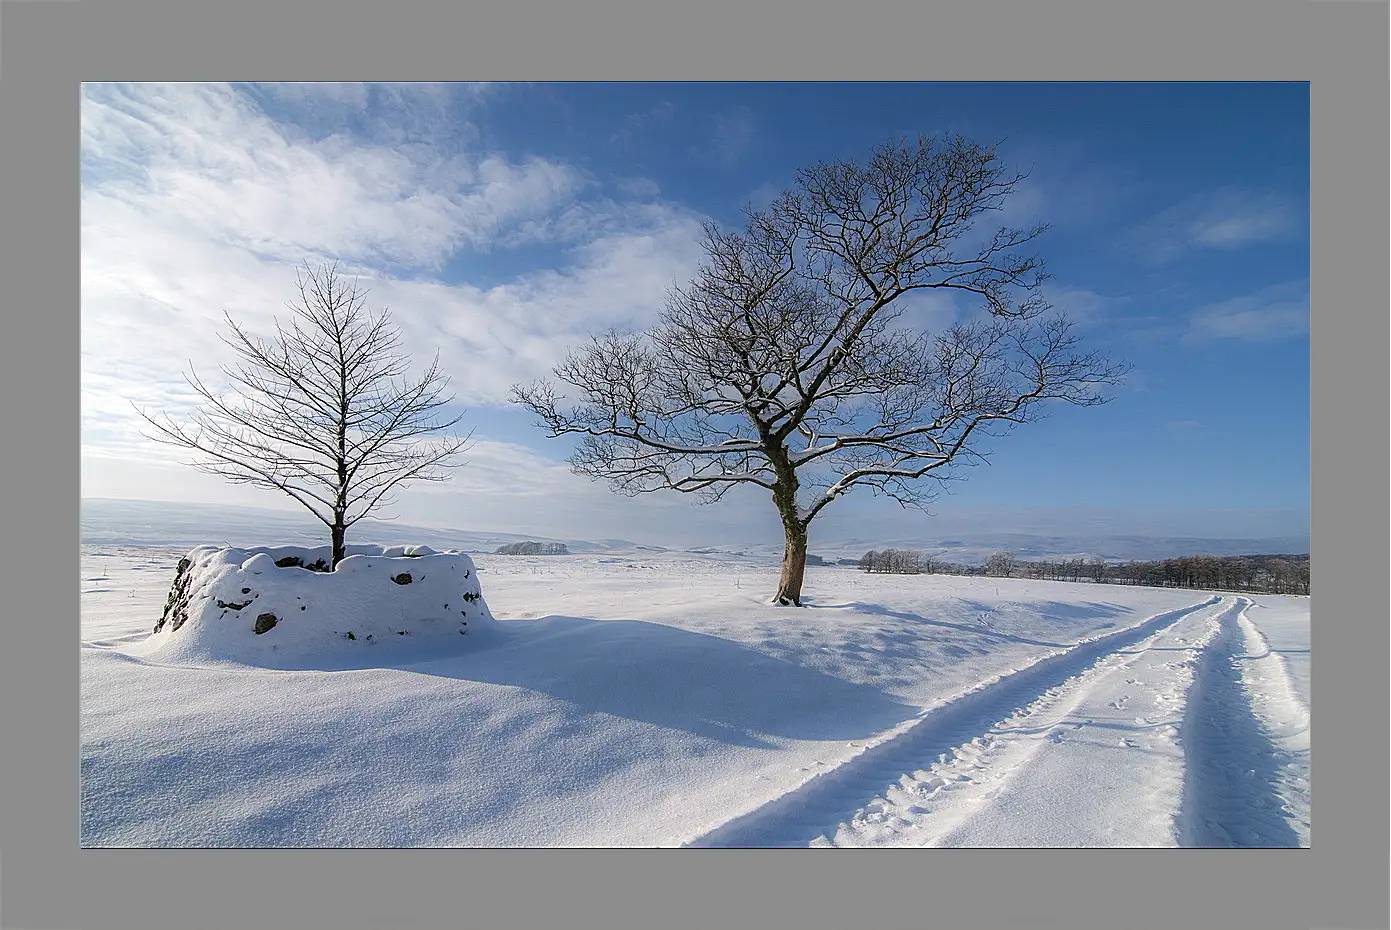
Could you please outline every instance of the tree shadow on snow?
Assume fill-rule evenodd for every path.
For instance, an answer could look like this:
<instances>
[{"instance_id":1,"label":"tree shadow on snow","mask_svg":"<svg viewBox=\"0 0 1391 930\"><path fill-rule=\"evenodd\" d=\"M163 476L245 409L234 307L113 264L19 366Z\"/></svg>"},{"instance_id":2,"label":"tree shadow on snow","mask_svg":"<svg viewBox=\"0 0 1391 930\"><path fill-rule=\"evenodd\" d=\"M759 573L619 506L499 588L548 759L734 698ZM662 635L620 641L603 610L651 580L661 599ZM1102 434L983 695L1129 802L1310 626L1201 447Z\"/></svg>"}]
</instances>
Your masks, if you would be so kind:
<instances>
[{"instance_id":1,"label":"tree shadow on snow","mask_svg":"<svg viewBox=\"0 0 1391 930\"><path fill-rule=\"evenodd\" d=\"M808 604L809 607L827 609L851 609L865 613L888 617L913 623L950 629L986 639L1052 648L1068 648L1076 644L1072 642L1054 642L1005 633L983 623L962 623L927 618L917 613L890 609L881 605L858 602L836 604ZM1116 605L1091 602L1082 604L1061 602L1030 602L1030 606L1049 619L1083 620L1113 617L1128 613L1129 609ZM990 617L996 608L979 602L964 600L961 603L967 610Z\"/></svg>"},{"instance_id":2,"label":"tree shadow on snow","mask_svg":"<svg viewBox=\"0 0 1391 930\"><path fill-rule=\"evenodd\" d=\"M853 683L723 638L640 620L603 620L555 615L533 620L502 621L502 632L493 643L467 654L402 666L412 672L530 689L589 710L684 731L733 745L771 748L766 737L817 740L856 740L879 733L919 713L919 708L899 701L871 686Z\"/></svg>"}]
</instances>

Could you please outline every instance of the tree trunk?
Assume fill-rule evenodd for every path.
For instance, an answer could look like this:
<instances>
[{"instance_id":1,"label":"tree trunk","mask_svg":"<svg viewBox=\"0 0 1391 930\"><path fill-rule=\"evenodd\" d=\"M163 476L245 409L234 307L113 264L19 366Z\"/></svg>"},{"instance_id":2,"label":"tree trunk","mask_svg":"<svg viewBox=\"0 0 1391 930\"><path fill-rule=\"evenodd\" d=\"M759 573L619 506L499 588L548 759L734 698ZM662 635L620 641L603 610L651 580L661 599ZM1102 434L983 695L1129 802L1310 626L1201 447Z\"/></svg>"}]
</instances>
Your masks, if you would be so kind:
<instances>
[{"instance_id":1,"label":"tree trunk","mask_svg":"<svg viewBox=\"0 0 1391 930\"><path fill-rule=\"evenodd\" d=\"M788 527L785 552L781 572L779 586L775 602L784 606L790 604L800 607L807 552L807 537L804 530L798 532Z\"/></svg>"},{"instance_id":2,"label":"tree trunk","mask_svg":"<svg viewBox=\"0 0 1391 930\"><path fill-rule=\"evenodd\" d=\"M803 582L807 550L807 525L799 516L796 501L798 483L795 469L788 460L785 451L778 447L769 449L769 458L778 474L778 479L774 484L772 491L773 500L778 510L784 527L786 543L778 590L774 600L775 604L801 606L801 591Z\"/></svg>"},{"instance_id":3,"label":"tree trunk","mask_svg":"<svg viewBox=\"0 0 1391 930\"><path fill-rule=\"evenodd\" d=\"M345 527L342 522L335 522L331 527L332 542L331 565L331 569L336 569L339 563L345 556L345 546L344 542L345 532Z\"/></svg>"}]
</instances>

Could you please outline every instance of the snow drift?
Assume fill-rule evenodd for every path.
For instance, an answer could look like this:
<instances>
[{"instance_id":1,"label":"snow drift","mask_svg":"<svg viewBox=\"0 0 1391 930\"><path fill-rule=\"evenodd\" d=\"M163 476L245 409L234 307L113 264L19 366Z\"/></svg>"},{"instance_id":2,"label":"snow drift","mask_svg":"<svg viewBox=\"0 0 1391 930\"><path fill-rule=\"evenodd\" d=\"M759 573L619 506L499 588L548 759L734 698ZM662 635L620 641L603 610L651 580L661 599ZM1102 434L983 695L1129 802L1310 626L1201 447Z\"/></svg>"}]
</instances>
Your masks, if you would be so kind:
<instances>
[{"instance_id":1,"label":"snow drift","mask_svg":"<svg viewBox=\"0 0 1391 930\"><path fill-rule=\"evenodd\" d=\"M149 654L174 662L232 662L275 667L375 664L378 659L405 653L454 654L496 623L483 599L474 562L462 553L438 553L426 546L348 546L348 556L329 572L330 549L292 546L243 548L200 546L181 559L162 615L149 640Z\"/></svg>"}]
</instances>

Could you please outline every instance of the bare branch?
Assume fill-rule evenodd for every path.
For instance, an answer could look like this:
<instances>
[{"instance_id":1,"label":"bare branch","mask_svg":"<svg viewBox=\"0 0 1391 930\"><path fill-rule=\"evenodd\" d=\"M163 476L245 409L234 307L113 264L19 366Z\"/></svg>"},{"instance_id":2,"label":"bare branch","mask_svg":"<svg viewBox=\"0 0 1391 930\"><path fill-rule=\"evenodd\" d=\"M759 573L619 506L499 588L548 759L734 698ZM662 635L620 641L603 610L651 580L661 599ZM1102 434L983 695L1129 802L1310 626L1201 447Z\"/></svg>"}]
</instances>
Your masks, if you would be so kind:
<instances>
[{"instance_id":1,"label":"bare branch","mask_svg":"<svg viewBox=\"0 0 1391 930\"><path fill-rule=\"evenodd\" d=\"M342 555L344 530L388 501L389 492L407 482L440 480L468 445L468 437L444 437L429 443L459 422L460 416L444 419L438 415L451 400L442 393L448 381L439 372L437 358L418 379L408 378L410 359L399 351L403 337L384 311L369 313L359 284L342 276L335 265L315 269L306 265L296 277L297 300L288 305L293 315L287 327L276 321L274 338L261 340L227 317L229 333L223 340L237 355L238 365L221 370L232 391L224 398L191 371L187 382L204 404L183 424L139 410L155 431L148 438L193 452L192 466L235 482L276 489L292 497L328 526L333 534L335 564Z\"/></svg>"},{"instance_id":2,"label":"bare branch","mask_svg":"<svg viewBox=\"0 0 1391 930\"><path fill-rule=\"evenodd\" d=\"M825 162L799 172L797 184L735 232L706 227L703 262L690 282L671 290L656 324L643 333L608 333L595 338L556 367L553 380L513 388L513 398L533 412L550 436L577 435L571 467L628 495L672 489L718 500L739 483L767 488L781 516L789 543L783 590L795 603L801 568L789 579L787 567L805 556L807 527L832 501L861 486L910 506L923 507L954 466L984 460L982 440L1039 418L1046 403L1097 404L1126 369L1095 353L1084 352L1064 314L1052 314L1038 290L1046 275L1041 259L1025 251L1047 227L998 229L981 237L969 235L981 219L1001 205L1023 177L1000 166L993 147L952 136L891 141L875 148L866 162ZM905 315L903 295L932 288L971 297L981 313L933 334Z\"/></svg>"}]
</instances>

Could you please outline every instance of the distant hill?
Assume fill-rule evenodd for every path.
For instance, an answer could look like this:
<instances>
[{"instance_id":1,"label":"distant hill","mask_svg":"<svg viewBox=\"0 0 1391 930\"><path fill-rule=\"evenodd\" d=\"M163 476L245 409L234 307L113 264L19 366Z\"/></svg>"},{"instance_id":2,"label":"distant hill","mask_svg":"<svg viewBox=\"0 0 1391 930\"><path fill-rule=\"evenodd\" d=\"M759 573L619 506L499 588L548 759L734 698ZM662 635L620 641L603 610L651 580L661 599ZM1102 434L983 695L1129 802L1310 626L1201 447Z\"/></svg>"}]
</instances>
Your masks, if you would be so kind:
<instances>
[{"instance_id":1,"label":"distant hill","mask_svg":"<svg viewBox=\"0 0 1391 930\"><path fill-rule=\"evenodd\" d=\"M1099 558L1105 561L1154 560L1194 555L1248 555L1254 553L1308 553L1308 535L1258 538L1213 538L1128 535L1050 535L986 532L971 537L955 530L950 536L874 536L869 526L852 538L818 537L813 526L811 549L829 564L844 560L857 561L866 551L890 548L913 550L951 562L980 565L995 551L1008 550L1021 560ZM326 529L310 517L289 511L196 504L87 498L81 501L80 534L87 544L191 546L213 543L241 545L297 544L326 541ZM350 532L350 541L385 545L420 544L486 554L516 543L561 544L571 553L652 552L740 562L778 562L783 554L782 539L764 539L736 545L668 546L618 539L582 540L465 529L416 526L370 519L361 520Z\"/></svg>"},{"instance_id":2,"label":"distant hill","mask_svg":"<svg viewBox=\"0 0 1391 930\"><path fill-rule=\"evenodd\" d=\"M194 546L207 544L252 545L326 543L327 529L312 518L286 511L185 503L84 498L80 503L80 536L84 544L157 546ZM413 543L477 553L494 553L500 546L531 542L561 546L574 553L633 549L636 544L616 539L599 541L556 539L541 536L414 526L365 518L349 530L349 542L393 545Z\"/></svg>"}]
</instances>

